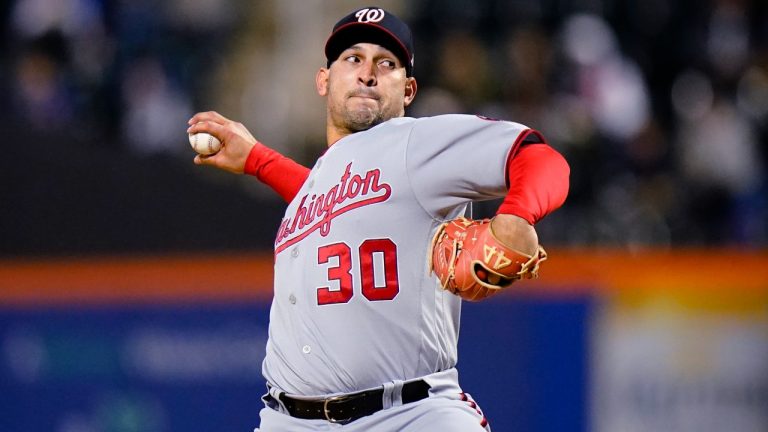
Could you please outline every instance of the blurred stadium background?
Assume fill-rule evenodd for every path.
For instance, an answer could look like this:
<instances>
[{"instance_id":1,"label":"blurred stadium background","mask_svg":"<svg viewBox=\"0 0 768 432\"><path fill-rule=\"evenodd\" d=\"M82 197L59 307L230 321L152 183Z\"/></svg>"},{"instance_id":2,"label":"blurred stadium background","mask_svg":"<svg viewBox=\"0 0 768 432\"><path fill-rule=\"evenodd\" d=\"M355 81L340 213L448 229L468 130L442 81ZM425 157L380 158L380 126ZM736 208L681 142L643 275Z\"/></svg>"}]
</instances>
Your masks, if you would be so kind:
<instances>
[{"instance_id":1,"label":"blurred stadium background","mask_svg":"<svg viewBox=\"0 0 768 432\"><path fill-rule=\"evenodd\" d=\"M768 3L755 0L481 0L379 1L413 24L419 94L409 116L462 112L518 121L542 131L572 165L571 193L565 207L539 225L540 237L552 256L538 281L526 288L464 309L459 364L465 388L480 401L495 431L768 431ZM0 3L0 131L5 138L0 173L0 431L96 432L250 430L257 424L263 383L260 375L271 291L271 245L284 205L257 181L194 167L185 132L187 119L198 110L216 110L245 124L260 140L308 165L324 148L324 109L313 82L327 34L337 18L363 3L346 0L12 0ZM476 205L476 215L490 214L497 203Z\"/></svg>"}]
</instances>

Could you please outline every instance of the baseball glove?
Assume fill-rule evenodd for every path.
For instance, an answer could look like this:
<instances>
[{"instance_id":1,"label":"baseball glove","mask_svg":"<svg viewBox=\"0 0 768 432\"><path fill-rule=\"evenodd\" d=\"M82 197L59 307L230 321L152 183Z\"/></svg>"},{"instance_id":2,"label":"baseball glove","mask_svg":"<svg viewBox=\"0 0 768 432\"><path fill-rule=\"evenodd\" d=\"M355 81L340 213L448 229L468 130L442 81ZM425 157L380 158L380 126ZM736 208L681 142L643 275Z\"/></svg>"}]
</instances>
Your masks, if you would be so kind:
<instances>
[{"instance_id":1,"label":"baseball glove","mask_svg":"<svg viewBox=\"0 0 768 432\"><path fill-rule=\"evenodd\" d=\"M467 300L474 301L480 300L495 294L520 279L537 278L540 263L548 258L543 247L538 246L536 253L532 256L514 250L501 243L494 235L491 229L490 219L474 220L461 217L440 225L432 240L428 254L429 267L439 279L443 288Z\"/></svg>"}]
</instances>

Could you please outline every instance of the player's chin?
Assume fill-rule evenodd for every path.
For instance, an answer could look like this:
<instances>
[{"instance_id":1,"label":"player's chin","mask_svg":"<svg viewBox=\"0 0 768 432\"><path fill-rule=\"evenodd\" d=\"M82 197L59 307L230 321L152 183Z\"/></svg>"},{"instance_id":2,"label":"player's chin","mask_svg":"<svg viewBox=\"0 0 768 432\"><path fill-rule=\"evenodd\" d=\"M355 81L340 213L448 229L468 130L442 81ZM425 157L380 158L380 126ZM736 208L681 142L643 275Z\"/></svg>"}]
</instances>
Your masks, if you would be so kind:
<instances>
[{"instance_id":1,"label":"player's chin","mask_svg":"<svg viewBox=\"0 0 768 432\"><path fill-rule=\"evenodd\" d=\"M350 111L346 119L347 127L349 130L357 132L367 130L383 122L383 118L381 115L380 111L371 109L359 109L352 111Z\"/></svg>"}]
</instances>

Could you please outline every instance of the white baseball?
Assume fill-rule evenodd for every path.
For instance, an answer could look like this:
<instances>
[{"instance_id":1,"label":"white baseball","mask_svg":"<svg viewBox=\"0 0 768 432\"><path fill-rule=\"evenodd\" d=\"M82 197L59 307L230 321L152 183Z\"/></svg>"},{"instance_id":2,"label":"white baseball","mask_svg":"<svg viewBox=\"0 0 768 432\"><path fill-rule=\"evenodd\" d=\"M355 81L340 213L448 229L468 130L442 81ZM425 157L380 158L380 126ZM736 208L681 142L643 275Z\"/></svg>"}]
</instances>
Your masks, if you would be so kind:
<instances>
[{"instance_id":1,"label":"white baseball","mask_svg":"<svg viewBox=\"0 0 768 432\"><path fill-rule=\"evenodd\" d=\"M198 153L202 155L211 155L217 153L221 149L222 145L219 139L209 133L199 132L201 133L189 134L189 140L192 148Z\"/></svg>"}]
</instances>

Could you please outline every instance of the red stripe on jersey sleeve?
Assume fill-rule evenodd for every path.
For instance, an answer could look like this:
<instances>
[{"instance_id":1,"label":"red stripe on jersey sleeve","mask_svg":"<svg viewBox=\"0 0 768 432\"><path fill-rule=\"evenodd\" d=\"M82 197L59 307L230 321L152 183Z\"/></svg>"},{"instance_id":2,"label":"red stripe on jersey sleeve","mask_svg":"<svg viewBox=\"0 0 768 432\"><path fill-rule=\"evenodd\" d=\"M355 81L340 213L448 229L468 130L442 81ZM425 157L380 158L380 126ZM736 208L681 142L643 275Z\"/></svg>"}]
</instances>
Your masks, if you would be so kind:
<instances>
[{"instance_id":1,"label":"red stripe on jersey sleeve","mask_svg":"<svg viewBox=\"0 0 768 432\"><path fill-rule=\"evenodd\" d=\"M286 202L292 201L309 175L310 169L257 142L250 152L247 158L243 173L254 176L277 192Z\"/></svg>"},{"instance_id":2,"label":"red stripe on jersey sleeve","mask_svg":"<svg viewBox=\"0 0 768 432\"><path fill-rule=\"evenodd\" d=\"M509 169L511 161L516 155L520 148L525 145L538 143L547 144L547 142L543 135L538 131L531 129L527 129L520 134L514 143L507 157L506 164L507 171L505 177L507 187L510 187L509 174Z\"/></svg>"}]
</instances>

